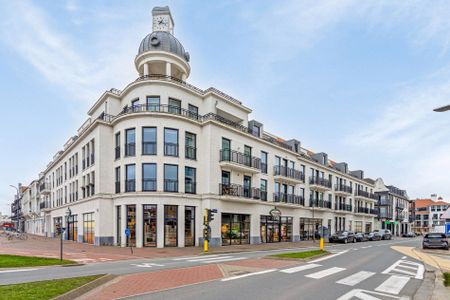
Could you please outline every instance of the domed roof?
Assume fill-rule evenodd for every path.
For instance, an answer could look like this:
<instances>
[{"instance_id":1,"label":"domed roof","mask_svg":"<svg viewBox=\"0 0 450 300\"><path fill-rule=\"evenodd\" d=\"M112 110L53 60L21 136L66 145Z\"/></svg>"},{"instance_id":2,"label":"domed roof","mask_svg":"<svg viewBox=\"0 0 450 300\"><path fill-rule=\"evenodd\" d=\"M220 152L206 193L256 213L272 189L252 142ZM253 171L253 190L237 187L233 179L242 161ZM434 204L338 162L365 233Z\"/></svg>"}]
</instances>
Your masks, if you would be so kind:
<instances>
[{"instance_id":1,"label":"domed roof","mask_svg":"<svg viewBox=\"0 0 450 300\"><path fill-rule=\"evenodd\" d=\"M189 62L189 53L185 51L182 45L173 35L168 32L162 31L154 31L146 36L142 41L139 48L138 55L148 51L164 51L172 53L182 58L187 62Z\"/></svg>"}]
</instances>

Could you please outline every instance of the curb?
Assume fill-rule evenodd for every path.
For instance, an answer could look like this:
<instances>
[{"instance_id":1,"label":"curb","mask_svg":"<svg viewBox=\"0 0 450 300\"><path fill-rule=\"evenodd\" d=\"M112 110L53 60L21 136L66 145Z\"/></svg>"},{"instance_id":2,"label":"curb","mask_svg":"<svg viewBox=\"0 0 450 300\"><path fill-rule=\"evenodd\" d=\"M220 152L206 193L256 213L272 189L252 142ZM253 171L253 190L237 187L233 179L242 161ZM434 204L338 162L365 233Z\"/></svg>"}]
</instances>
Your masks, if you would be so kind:
<instances>
[{"instance_id":1,"label":"curb","mask_svg":"<svg viewBox=\"0 0 450 300\"><path fill-rule=\"evenodd\" d=\"M413 298L413 300L430 300L433 294L434 288L435 288L436 276L435 271L427 268L425 272L424 280L422 282L420 286L417 290Z\"/></svg>"},{"instance_id":2,"label":"curb","mask_svg":"<svg viewBox=\"0 0 450 300\"><path fill-rule=\"evenodd\" d=\"M112 280L117 277L116 275L106 274L99 278L86 284L79 287L59 296L51 299L53 300L73 300L81 296L102 285Z\"/></svg>"}]
</instances>

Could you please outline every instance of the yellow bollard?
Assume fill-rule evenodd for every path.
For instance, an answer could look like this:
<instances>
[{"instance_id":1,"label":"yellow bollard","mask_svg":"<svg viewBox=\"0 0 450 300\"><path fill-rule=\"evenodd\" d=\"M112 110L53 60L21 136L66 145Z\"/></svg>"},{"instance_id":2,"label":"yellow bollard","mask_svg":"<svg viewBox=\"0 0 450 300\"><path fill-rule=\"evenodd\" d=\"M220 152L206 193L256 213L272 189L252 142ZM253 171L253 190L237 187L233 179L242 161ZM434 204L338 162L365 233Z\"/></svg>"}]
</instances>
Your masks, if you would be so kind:
<instances>
[{"instance_id":1,"label":"yellow bollard","mask_svg":"<svg viewBox=\"0 0 450 300\"><path fill-rule=\"evenodd\" d=\"M206 240L204 240L204 252L208 252L208 241Z\"/></svg>"},{"instance_id":2,"label":"yellow bollard","mask_svg":"<svg viewBox=\"0 0 450 300\"><path fill-rule=\"evenodd\" d=\"M322 236L320 239L320 250L323 251L324 249L324 240Z\"/></svg>"}]
</instances>

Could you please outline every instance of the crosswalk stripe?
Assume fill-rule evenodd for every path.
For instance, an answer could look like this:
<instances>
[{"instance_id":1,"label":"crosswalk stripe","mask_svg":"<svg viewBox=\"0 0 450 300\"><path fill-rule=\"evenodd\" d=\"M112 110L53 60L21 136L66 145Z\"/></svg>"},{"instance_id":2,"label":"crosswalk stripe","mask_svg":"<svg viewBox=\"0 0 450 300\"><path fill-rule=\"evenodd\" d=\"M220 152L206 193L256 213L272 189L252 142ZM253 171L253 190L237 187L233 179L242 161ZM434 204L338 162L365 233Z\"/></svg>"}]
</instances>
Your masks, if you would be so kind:
<instances>
[{"instance_id":1,"label":"crosswalk stripe","mask_svg":"<svg viewBox=\"0 0 450 300\"><path fill-rule=\"evenodd\" d=\"M233 257L235 258L231 257L233 258L228 258L222 259L224 258L218 258L215 260L201 261L206 264L213 263L222 262L233 261L246 259L246 257Z\"/></svg>"},{"instance_id":2,"label":"crosswalk stripe","mask_svg":"<svg viewBox=\"0 0 450 300\"><path fill-rule=\"evenodd\" d=\"M337 254L333 254L331 255L325 256L322 258L317 259L309 262L309 263L313 263L322 261L333 258L340 255L347 253L350 250L344 250L344 251L336 253Z\"/></svg>"},{"instance_id":3,"label":"crosswalk stripe","mask_svg":"<svg viewBox=\"0 0 450 300\"><path fill-rule=\"evenodd\" d=\"M398 269L400 268L397 268L393 270L392 269L391 273L394 272L408 275L413 276L417 275L416 274L416 272L414 272Z\"/></svg>"},{"instance_id":4,"label":"crosswalk stripe","mask_svg":"<svg viewBox=\"0 0 450 300\"><path fill-rule=\"evenodd\" d=\"M327 269L317 272L310 274L304 276L307 277L315 279L320 279L327 276L332 275L339 272L346 270L345 268L333 267L328 269Z\"/></svg>"},{"instance_id":5,"label":"crosswalk stripe","mask_svg":"<svg viewBox=\"0 0 450 300\"><path fill-rule=\"evenodd\" d=\"M222 256L220 257L209 257L193 259L187 260L190 262L195 262L204 261L220 259L225 259L233 257L231 256Z\"/></svg>"},{"instance_id":6,"label":"crosswalk stripe","mask_svg":"<svg viewBox=\"0 0 450 300\"><path fill-rule=\"evenodd\" d=\"M391 276L375 289L375 291L384 292L392 294L398 294L408 282L410 279L409 277L399 276L394 275L392 276Z\"/></svg>"},{"instance_id":7,"label":"crosswalk stripe","mask_svg":"<svg viewBox=\"0 0 450 300\"><path fill-rule=\"evenodd\" d=\"M322 266L318 264L305 264L307 265L303 265L287 269L280 270L280 272L281 272L285 273L290 274L306 270L311 269Z\"/></svg>"},{"instance_id":8,"label":"crosswalk stripe","mask_svg":"<svg viewBox=\"0 0 450 300\"><path fill-rule=\"evenodd\" d=\"M276 269L270 269L268 270L264 270L259 272L255 272L246 274L240 275L235 276L222 279L221 281L228 281L243 278L251 276L264 274L276 271Z\"/></svg>"},{"instance_id":9,"label":"crosswalk stripe","mask_svg":"<svg viewBox=\"0 0 450 300\"><path fill-rule=\"evenodd\" d=\"M202 258L202 256L194 256L190 257L182 257L173 259L173 261L187 260L199 258ZM203 256L203 258L207 258L221 256L217 254L215 255L211 255Z\"/></svg>"},{"instance_id":10,"label":"crosswalk stripe","mask_svg":"<svg viewBox=\"0 0 450 300\"><path fill-rule=\"evenodd\" d=\"M360 272L353 274L338 281L335 283L347 285L349 286L353 286L369 278L374 275L375 275L375 272L361 271Z\"/></svg>"}]
</instances>

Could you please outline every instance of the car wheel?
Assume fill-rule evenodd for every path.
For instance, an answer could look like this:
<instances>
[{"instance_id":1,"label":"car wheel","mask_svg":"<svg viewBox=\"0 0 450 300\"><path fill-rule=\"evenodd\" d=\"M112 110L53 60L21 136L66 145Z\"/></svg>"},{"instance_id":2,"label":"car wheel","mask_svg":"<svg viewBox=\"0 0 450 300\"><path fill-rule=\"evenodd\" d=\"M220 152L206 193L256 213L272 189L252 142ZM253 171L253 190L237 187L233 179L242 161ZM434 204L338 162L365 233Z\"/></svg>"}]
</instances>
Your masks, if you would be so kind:
<instances>
[{"instance_id":1,"label":"car wheel","mask_svg":"<svg viewBox=\"0 0 450 300\"><path fill-rule=\"evenodd\" d=\"M354 238L353 241L353 243L356 243L356 238Z\"/></svg>"},{"instance_id":2,"label":"car wheel","mask_svg":"<svg viewBox=\"0 0 450 300\"><path fill-rule=\"evenodd\" d=\"M347 244L348 242L348 240L346 239L344 239L344 244Z\"/></svg>"}]
</instances>

